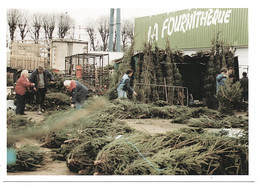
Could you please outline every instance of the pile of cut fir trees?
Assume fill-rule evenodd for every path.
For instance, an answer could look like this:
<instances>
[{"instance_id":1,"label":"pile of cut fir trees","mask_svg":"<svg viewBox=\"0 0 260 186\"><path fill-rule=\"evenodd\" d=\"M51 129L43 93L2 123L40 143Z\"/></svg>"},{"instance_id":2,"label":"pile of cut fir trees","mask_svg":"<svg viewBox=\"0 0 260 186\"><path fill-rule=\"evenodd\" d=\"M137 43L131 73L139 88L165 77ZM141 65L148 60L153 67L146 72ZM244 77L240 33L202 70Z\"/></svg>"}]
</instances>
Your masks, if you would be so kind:
<instances>
[{"instance_id":1,"label":"pile of cut fir trees","mask_svg":"<svg viewBox=\"0 0 260 186\"><path fill-rule=\"evenodd\" d=\"M243 175L248 174L248 134L245 132L243 136L238 138L231 138L221 133L207 133L204 127L210 127L202 122L195 122L194 119L209 117L213 123L219 123L213 127L224 128L229 122L229 127L239 127L247 131L248 121L248 117L240 117L224 115L216 111L204 108L192 108L166 105L161 107L156 104L146 104L125 100L121 100L109 101L103 98L90 98L86 103L83 109L79 111L72 109L62 112L57 112L49 117L44 121L44 125L24 128L10 133L10 143L12 138L20 133L39 139L43 146L52 149L52 158L65 161L69 170L84 175L102 174L107 175ZM137 131L129 127L121 118L166 118L176 122L187 124L187 128L164 134L151 135ZM40 162L39 154L33 153L25 148L16 150L23 156L17 156L18 161L25 162L31 160L38 160L33 163L37 167L42 166L42 162ZM23 164L17 164L16 169L12 166L9 171L14 171L24 170L22 167L32 168ZM196 123L196 127L190 127L190 125ZM180 118L186 118L181 121Z\"/></svg>"},{"instance_id":2,"label":"pile of cut fir trees","mask_svg":"<svg viewBox=\"0 0 260 186\"><path fill-rule=\"evenodd\" d=\"M203 107L193 108L173 105L166 102L154 99L150 93L154 90L148 90L141 95L145 101L139 100L140 98L129 100L108 100L104 97L96 98L90 98L86 101L82 110L69 109L62 112L56 112L45 118L44 125L38 126L26 126L21 129L11 130L9 134L8 143L11 146L16 139L17 134L26 134L26 137L30 137L39 139L43 146L52 149L53 154L51 158L65 161L69 170L82 175L93 175L97 174L108 175L248 175L248 117L244 116L238 117L234 115L230 115ZM159 118L170 119L174 123L186 124L188 128L183 128L177 131L160 134L150 135L130 128L122 119L140 119L143 118ZM111 86L107 96L112 99L117 84L125 69L131 68L130 62L131 60L127 54L122 61L126 61L120 66L118 71L111 81ZM235 137L229 137L221 132L217 133L209 133L204 129L209 128L241 128L244 130L243 135ZM18 159L16 162L35 159L37 160L41 159L33 156L31 152L25 151L22 161ZM153 54L147 52L144 59L148 61ZM172 62L170 58L174 56L167 49L165 53L169 52L168 63ZM19 171L21 165L18 164L10 169ZM39 161L32 163L37 167L43 164ZM146 69L147 61L139 68L141 73L141 67ZM172 67L178 75L178 72L174 65L167 64ZM155 73L153 77L157 77Z\"/></svg>"}]
</instances>

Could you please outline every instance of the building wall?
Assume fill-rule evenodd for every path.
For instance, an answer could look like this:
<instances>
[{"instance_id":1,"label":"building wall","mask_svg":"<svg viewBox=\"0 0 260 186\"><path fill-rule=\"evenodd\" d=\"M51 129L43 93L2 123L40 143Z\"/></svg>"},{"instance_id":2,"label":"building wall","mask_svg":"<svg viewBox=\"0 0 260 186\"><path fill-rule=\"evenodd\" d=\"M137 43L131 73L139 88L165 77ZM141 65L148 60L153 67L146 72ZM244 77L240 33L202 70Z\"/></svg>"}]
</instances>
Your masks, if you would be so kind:
<instances>
[{"instance_id":1,"label":"building wall","mask_svg":"<svg viewBox=\"0 0 260 186\"><path fill-rule=\"evenodd\" d=\"M87 42L77 42L69 41L71 42L66 41L60 42L62 41L53 41L51 51L51 68L60 70L60 72L63 72L65 69L65 57L68 56L77 54L87 52Z\"/></svg>"},{"instance_id":2,"label":"building wall","mask_svg":"<svg viewBox=\"0 0 260 186\"><path fill-rule=\"evenodd\" d=\"M248 48L238 48L235 53L238 57L239 67L239 77L242 78L242 74L243 72L247 72L249 77L249 73L248 69L249 67L248 52Z\"/></svg>"},{"instance_id":3,"label":"building wall","mask_svg":"<svg viewBox=\"0 0 260 186\"><path fill-rule=\"evenodd\" d=\"M124 52L108 52L96 51L92 51L88 53L97 53L97 54L101 53L105 54L109 54L109 62L107 58L108 57L104 57L104 66L108 65L108 64L112 65L114 61L114 60L122 58L124 54Z\"/></svg>"},{"instance_id":4,"label":"building wall","mask_svg":"<svg viewBox=\"0 0 260 186\"><path fill-rule=\"evenodd\" d=\"M156 15L138 18L135 19L135 29L134 33L135 41L135 50L142 50L144 43L149 41L156 42L159 48L165 48L167 41L169 41L171 48L177 49L200 48L211 47L211 40L219 33L220 40L222 40L229 45L237 47L248 46L248 8L199 8L197 9L191 9L179 11Z\"/></svg>"}]
</instances>

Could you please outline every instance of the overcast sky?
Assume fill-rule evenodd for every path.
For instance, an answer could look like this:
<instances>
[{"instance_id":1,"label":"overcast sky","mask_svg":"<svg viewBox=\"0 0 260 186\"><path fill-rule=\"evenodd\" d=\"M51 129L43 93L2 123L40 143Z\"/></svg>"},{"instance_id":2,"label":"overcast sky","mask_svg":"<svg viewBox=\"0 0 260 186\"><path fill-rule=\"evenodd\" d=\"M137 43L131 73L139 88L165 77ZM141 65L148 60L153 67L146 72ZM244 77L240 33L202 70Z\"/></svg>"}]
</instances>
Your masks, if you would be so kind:
<instances>
[{"instance_id":1,"label":"overcast sky","mask_svg":"<svg viewBox=\"0 0 260 186\"><path fill-rule=\"evenodd\" d=\"M205 8L216 7L220 8L233 7L241 7L245 8L248 7L251 0L220 0L212 2L208 0L183 0L179 1L169 0L72 0L68 1L62 0L58 1L52 0L43 0L39 1L35 0L6 0L1 2L2 6L0 7L5 9L10 8L24 8L29 10L33 12L67 12L76 21L76 25L83 25L86 20L91 19L95 19L101 16L109 16L110 12L110 8L121 8L121 18L124 19L154 15L163 13L192 8Z\"/></svg>"},{"instance_id":2,"label":"overcast sky","mask_svg":"<svg viewBox=\"0 0 260 186\"><path fill-rule=\"evenodd\" d=\"M54 9L52 8L31 8L21 7L19 8L24 8L30 12L31 13L41 12L42 13L62 13L62 12L66 13L72 17L75 21L75 24L84 26L87 22L95 20L101 16L105 16L109 17L110 15L110 9L114 7L109 8L110 7L95 7L89 8L91 7L81 8L72 8L68 7L68 8L63 7ZM141 17L148 16L165 13L168 12L173 12L177 10L181 10L181 8L176 8L171 7L163 8L130 8L132 7L128 8L124 7L126 8L120 8L121 14L121 19L133 19L137 17ZM114 15L116 19L116 8L115 7L115 11Z\"/></svg>"}]
</instances>

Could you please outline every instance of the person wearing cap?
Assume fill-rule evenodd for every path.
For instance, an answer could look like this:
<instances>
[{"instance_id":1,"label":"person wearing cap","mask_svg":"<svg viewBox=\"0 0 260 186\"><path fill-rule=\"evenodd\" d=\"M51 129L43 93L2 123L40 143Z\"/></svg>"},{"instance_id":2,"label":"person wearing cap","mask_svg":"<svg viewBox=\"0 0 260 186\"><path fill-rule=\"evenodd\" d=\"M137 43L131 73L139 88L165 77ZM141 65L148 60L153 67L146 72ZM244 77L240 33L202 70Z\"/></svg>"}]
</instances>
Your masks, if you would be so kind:
<instances>
[{"instance_id":1,"label":"person wearing cap","mask_svg":"<svg viewBox=\"0 0 260 186\"><path fill-rule=\"evenodd\" d=\"M16 114L19 115L27 115L24 113L25 105L25 94L27 90L28 87L33 87L34 85L34 83L31 83L28 79L28 72L27 70L23 70L21 73L20 77L17 81L15 89L16 95Z\"/></svg>"},{"instance_id":2,"label":"person wearing cap","mask_svg":"<svg viewBox=\"0 0 260 186\"><path fill-rule=\"evenodd\" d=\"M36 92L36 101L38 114L42 114L44 102L45 101L45 97L47 90L47 83L48 79L50 79L50 83L53 83L54 81L52 74L52 73L45 69L41 66L40 66L35 70L33 71L30 77L30 81L35 84Z\"/></svg>"},{"instance_id":3,"label":"person wearing cap","mask_svg":"<svg viewBox=\"0 0 260 186\"><path fill-rule=\"evenodd\" d=\"M81 109L81 108L85 101L88 91L87 87L82 84L79 82L75 80L65 80L64 83L64 85L67 89L70 95L71 105L72 108L76 107L76 109Z\"/></svg>"},{"instance_id":4,"label":"person wearing cap","mask_svg":"<svg viewBox=\"0 0 260 186\"><path fill-rule=\"evenodd\" d=\"M133 69L132 71L131 69L127 71L126 74L124 74L117 88L118 96L118 98L127 98L127 95L126 91L130 92L131 95L132 93L135 97L137 94L130 86L130 78L131 78L133 74Z\"/></svg>"}]
</instances>

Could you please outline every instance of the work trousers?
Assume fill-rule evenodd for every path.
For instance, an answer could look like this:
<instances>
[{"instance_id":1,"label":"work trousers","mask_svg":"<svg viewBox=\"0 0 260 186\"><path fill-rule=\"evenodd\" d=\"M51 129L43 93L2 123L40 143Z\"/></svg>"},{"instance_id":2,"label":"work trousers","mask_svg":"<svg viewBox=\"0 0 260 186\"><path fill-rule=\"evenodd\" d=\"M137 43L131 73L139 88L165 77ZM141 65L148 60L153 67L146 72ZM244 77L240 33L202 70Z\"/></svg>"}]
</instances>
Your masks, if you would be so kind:
<instances>
[{"instance_id":1,"label":"work trousers","mask_svg":"<svg viewBox=\"0 0 260 186\"><path fill-rule=\"evenodd\" d=\"M127 98L127 94L126 91L123 90L119 88L117 90L118 94L118 98Z\"/></svg>"},{"instance_id":2,"label":"work trousers","mask_svg":"<svg viewBox=\"0 0 260 186\"><path fill-rule=\"evenodd\" d=\"M36 104L40 104L41 108L43 108L44 103L45 99L45 95L46 93L44 88L39 88L36 93Z\"/></svg>"},{"instance_id":3,"label":"work trousers","mask_svg":"<svg viewBox=\"0 0 260 186\"><path fill-rule=\"evenodd\" d=\"M239 104L241 104L240 108L244 109L244 111L245 113L248 108L248 92L244 92L243 90L242 94L241 103Z\"/></svg>"},{"instance_id":4,"label":"work trousers","mask_svg":"<svg viewBox=\"0 0 260 186\"><path fill-rule=\"evenodd\" d=\"M24 95L22 95L16 94L16 114L24 114L25 104L25 99Z\"/></svg>"}]
</instances>

